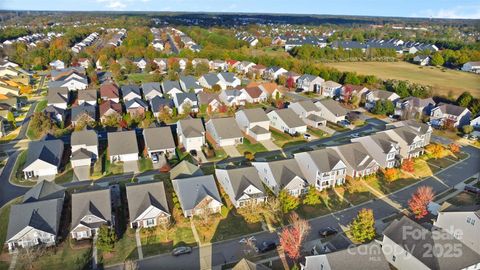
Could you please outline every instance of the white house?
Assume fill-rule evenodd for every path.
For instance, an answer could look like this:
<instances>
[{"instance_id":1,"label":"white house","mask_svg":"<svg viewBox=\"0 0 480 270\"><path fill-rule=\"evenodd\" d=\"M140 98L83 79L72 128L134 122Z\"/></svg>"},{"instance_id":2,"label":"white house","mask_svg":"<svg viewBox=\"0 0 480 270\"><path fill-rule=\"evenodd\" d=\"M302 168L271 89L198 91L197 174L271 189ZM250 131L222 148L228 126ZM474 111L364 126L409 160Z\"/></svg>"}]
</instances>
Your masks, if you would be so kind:
<instances>
[{"instance_id":1,"label":"white house","mask_svg":"<svg viewBox=\"0 0 480 270\"><path fill-rule=\"evenodd\" d=\"M64 148L64 143L60 140L42 140L38 141L33 141L29 142L27 156L23 171L25 179L38 178L38 180L47 179L51 180L58 172L61 162L63 154Z\"/></svg>"},{"instance_id":2,"label":"white house","mask_svg":"<svg viewBox=\"0 0 480 270\"><path fill-rule=\"evenodd\" d=\"M227 118L213 118L206 122L205 126L206 130L216 143L220 147L227 146L235 145L243 143L243 135L234 118L229 117Z\"/></svg>"},{"instance_id":3,"label":"white house","mask_svg":"<svg viewBox=\"0 0 480 270\"><path fill-rule=\"evenodd\" d=\"M342 107L335 101L331 99L324 99L322 100L315 103L315 104L320 110L320 115L325 119L333 123L337 123L340 121L345 120L348 111Z\"/></svg>"},{"instance_id":4,"label":"white house","mask_svg":"<svg viewBox=\"0 0 480 270\"><path fill-rule=\"evenodd\" d=\"M49 65L52 69L60 70L65 68L65 63L62 61L57 59L57 60L50 62Z\"/></svg>"},{"instance_id":5,"label":"white house","mask_svg":"<svg viewBox=\"0 0 480 270\"><path fill-rule=\"evenodd\" d=\"M326 81L321 83L321 93L323 96L332 98L339 95L342 87L342 85L333 81Z\"/></svg>"},{"instance_id":6,"label":"white house","mask_svg":"<svg viewBox=\"0 0 480 270\"><path fill-rule=\"evenodd\" d=\"M135 161L139 159L139 149L137 143L137 139L136 134L134 130L130 131L109 132L107 137L108 139L108 151L110 162L119 161Z\"/></svg>"},{"instance_id":7,"label":"white house","mask_svg":"<svg viewBox=\"0 0 480 270\"><path fill-rule=\"evenodd\" d=\"M291 196L299 196L307 191L308 183L305 179L299 166L295 159L285 159L281 160L268 162L252 162L252 165L256 168L262 182L274 193L278 195L281 190L286 190Z\"/></svg>"},{"instance_id":8,"label":"white house","mask_svg":"<svg viewBox=\"0 0 480 270\"><path fill-rule=\"evenodd\" d=\"M286 108L288 109L280 109L271 111L267 115L270 121L270 126L276 129L293 135L306 133L307 129L307 125L300 118L292 109Z\"/></svg>"},{"instance_id":9,"label":"white house","mask_svg":"<svg viewBox=\"0 0 480 270\"><path fill-rule=\"evenodd\" d=\"M178 141L181 146L182 144L186 151L195 150L200 151L205 144L205 129L203 125L202 120L197 118L188 118L190 119L185 119L177 121L177 129Z\"/></svg>"},{"instance_id":10,"label":"white house","mask_svg":"<svg viewBox=\"0 0 480 270\"><path fill-rule=\"evenodd\" d=\"M459 106L451 104L445 103L439 103L436 107L431 110L430 119L433 126L442 126L451 123L451 127L461 127L470 124L471 113L469 109Z\"/></svg>"},{"instance_id":11,"label":"white house","mask_svg":"<svg viewBox=\"0 0 480 270\"><path fill-rule=\"evenodd\" d=\"M252 109L248 109L240 110L235 113L235 119L240 129L248 135L257 141L271 140L271 132L269 131L270 121L267 115L263 109L259 108L254 108Z\"/></svg>"},{"instance_id":12,"label":"white house","mask_svg":"<svg viewBox=\"0 0 480 270\"><path fill-rule=\"evenodd\" d=\"M469 62L465 63L462 67L462 70L465 71L477 73L480 73L480 61L476 61L478 62Z\"/></svg>"},{"instance_id":13,"label":"white house","mask_svg":"<svg viewBox=\"0 0 480 270\"><path fill-rule=\"evenodd\" d=\"M297 88L301 89L305 92L312 92L319 93L321 90L321 86L323 82L325 82L326 81L322 78L318 76L308 75L310 74L305 74L301 76L296 80Z\"/></svg>"},{"instance_id":14,"label":"white house","mask_svg":"<svg viewBox=\"0 0 480 270\"><path fill-rule=\"evenodd\" d=\"M86 166L90 166L98 157L98 137L97 133L93 130L83 130L81 131L74 131L71 136L71 159L72 167Z\"/></svg>"}]
</instances>

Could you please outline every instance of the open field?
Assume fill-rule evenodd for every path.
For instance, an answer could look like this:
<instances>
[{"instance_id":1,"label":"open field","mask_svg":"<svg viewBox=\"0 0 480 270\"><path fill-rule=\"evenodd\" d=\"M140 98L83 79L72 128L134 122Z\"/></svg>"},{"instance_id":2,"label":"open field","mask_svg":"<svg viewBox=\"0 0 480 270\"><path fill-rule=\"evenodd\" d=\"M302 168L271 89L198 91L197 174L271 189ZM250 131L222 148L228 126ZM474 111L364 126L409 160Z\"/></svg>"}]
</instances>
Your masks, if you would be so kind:
<instances>
[{"instance_id":1,"label":"open field","mask_svg":"<svg viewBox=\"0 0 480 270\"><path fill-rule=\"evenodd\" d=\"M341 62L337 63L325 63L325 65L336 68L342 71L349 71L356 72L363 75L374 75L382 79L392 79L407 80L416 83L433 86L433 95L448 95L449 90L453 91L453 95L456 97L466 90L470 91L473 96L480 97L480 76L470 73L446 69L443 72L441 68L431 67L424 67L404 62Z\"/></svg>"}]
</instances>

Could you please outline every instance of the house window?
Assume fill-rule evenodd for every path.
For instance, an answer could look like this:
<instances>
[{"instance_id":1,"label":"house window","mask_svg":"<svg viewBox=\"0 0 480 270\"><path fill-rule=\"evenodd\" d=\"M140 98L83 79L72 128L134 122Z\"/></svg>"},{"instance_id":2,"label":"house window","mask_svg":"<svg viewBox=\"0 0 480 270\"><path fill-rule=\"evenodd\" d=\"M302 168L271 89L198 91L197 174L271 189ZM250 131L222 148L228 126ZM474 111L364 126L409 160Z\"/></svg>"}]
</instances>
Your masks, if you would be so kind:
<instances>
[{"instance_id":1,"label":"house window","mask_svg":"<svg viewBox=\"0 0 480 270\"><path fill-rule=\"evenodd\" d=\"M147 219L146 222L147 226L151 226L154 225L155 222L154 219Z\"/></svg>"},{"instance_id":2,"label":"house window","mask_svg":"<svg viewBox=\"0 0 480 270\"><path fill-rule=\"evenodd\" d=\"M392 261L395 262L396 258L396 256L394 254L392 257Z\"/></svg>"}]
</instances>

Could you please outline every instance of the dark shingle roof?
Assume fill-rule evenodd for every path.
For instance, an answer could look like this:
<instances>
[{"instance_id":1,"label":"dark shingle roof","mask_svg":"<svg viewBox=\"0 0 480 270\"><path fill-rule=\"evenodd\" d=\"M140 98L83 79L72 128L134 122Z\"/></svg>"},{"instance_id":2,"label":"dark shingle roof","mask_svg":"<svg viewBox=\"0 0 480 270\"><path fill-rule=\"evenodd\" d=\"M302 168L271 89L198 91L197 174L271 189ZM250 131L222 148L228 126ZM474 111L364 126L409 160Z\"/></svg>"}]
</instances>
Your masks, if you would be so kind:
<instances>
[{"instance_id":1,"label":"dark shingle roof","mask_svg":"<svg viewBox=\"0 0 480 270\"><path fill-rule=\"evenodd\" d=\"M111 222L112 212L112 206L110 188L101 188L103 189L90 190L79 192L73 193L71 197L72 210L71 225L72 229L82 223L81 219L87 215L92 215L102 219L109 223Z\"/></svg>"},{"instance_id":2,"label":"dark shingle roof","mask_svg":"<svg viewBox=\"0 0 480 270\"><path fill-rule=\"evenodd\" d=\"M27 158L25 163L24 168L28 166L37 160L41 160L56 166L58 167L61 161L63 153L63 142L60 140L42 140L40 141L33 141L29 142L29 146L27 151Z\"/></svg>"},{"instance_id":3,"label":"dark shingle roof","mask_svg":"<svg viewBox=\"0 0 480 270\"><path fill-rule=\"evenodd\" d=\"M126 185L126 191L128 203L129 215L131 222L137 218L151 206L153 206L159 209L168 214L170 213L169 208L167 202L165 190L163 182L147 182L149 183L129 184Z\"/></svg>"},{"instance_id":4,"label":"dark shingle roof","mask_svg":"<svg viewBox=\"0 0 480 270\"><path fill-rule=\"evenodd\" d=\"M137 139L135 131L121 131L119 132L109 132L107 136L108 138L108 145L109 155L111 156L128 154L139 153L139 151L137 143Z\"/></svg>"},{"instance_id":5,"label":"dark shingle roof","mask_svg":"<svg viewBox=\"0 0 480 270\"><path fill-rule=\"evenodd\" d=\"M189 210L194 208L203 200L208 196L221 203L222 201L217 188L213 175L208 175L204 176L200 176L180 179L176 179L172 180L174 189L177 195L183 210Z\"/></svg>"},{"instance_id":6,"label":"dark shingle roof","mask_svg":"<svg viewBox=\"0 0 480 270\"><path fill-rule=\"evenodd\" d=\"M98 146L98 138L97 133L93 130L85 130L87 129L79 131L74 131L71 136L71 145L81 145L85 144L87 146Z\"/></svg>"},{"instance_id":7,"label":"dark shingle roof","mask_svg":"<svg viewBox=\"0 0 480 270\"><path fill-rule=\"evenodd\" d=\"M153 150L157 150L170 149L175 148L175 144L170 127L166 126L168 127L164 127L148 128L143 130L144 139L147 149L151 151Z\"/></svg>"},{"instance_id":8,"label":"dark shingle roof","mask_svg":"<svg viewBox=\"0 0 480 270\"><path fill-rule=\"evenodd\" d=\"M43 180L38 183L30 189L24 194L22 202L27 203L38 201L54 199L63 199L65 194L65 188L54 183L54 182Z\"/></svg>"}]
</instances>

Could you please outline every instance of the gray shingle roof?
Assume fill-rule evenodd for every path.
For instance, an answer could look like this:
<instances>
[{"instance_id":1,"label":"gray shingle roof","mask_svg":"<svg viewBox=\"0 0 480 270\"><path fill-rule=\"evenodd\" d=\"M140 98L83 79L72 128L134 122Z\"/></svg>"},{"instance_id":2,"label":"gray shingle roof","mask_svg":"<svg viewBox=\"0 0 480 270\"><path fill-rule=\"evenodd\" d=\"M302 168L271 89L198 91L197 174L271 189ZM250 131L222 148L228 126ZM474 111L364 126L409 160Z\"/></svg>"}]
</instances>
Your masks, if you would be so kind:
<instances>
[{"instance_id":1,"label":"gray shingle roof","mask_svg":"<svg viewBox=\"0 0 480 270\"><path fill-rule=\"evenodd\" d=\"M164 80L162 83L162 87L164 95L165 94L170 94L168 93L174 89L182 90L181 89L181 87L178 81L176 81Z\"/></svg>"},{"instance_id":2,"label":"gray shingle roof","mask_svg":"<svg viewBox=\"0 0 480 270\"><path fill-rule=\"evenodd\" d=\"M91 105L87 103L83 103L83 104L78 106L72 107L71 112L71 117L72 121L78 121L82 116L87 115L94 120L96 119L96 106Z\"/></svg>"},{"instance_id":3,"label":"gray shingle roof","mask_svg":"<svg viewBox=\"0 0 480 270\"><path fill-rule=\"evenodd\" d=\"M139 104L138 105L146 109L148 109L148 104L142 99L138 98L135 98L125 101L125 106L127 110L135 104Z\"/></svg>"},{"instance_id":4,"label":"gray shingle roof","mask_svg":"<svg viewBox=\"0 0 480 270\"><path fill-rule=\"evenodd\" d=\"M466 109L466 108L451 104L443 103L439 103L437 107L444 113L457 116L461 115Z\"/></svg>"},{"instance_id":5,"label":"gray shingle roof","mask_svg":"<svg viewBox=\"0 0 480 270\"><path fill-rule=\"evenodd\" d=\"M203 76L203 77L209 86L214 86L212 85L218 84L218 83L220 80L217 74L213 73L209 73L204 75Z\"/></svg>"},{"instance_id":6,"label":"gray shingle roof","mask_svg":"<svg viewBox=\"0 0 480 270\"><path fill-rule=\"evenodd\" d=\"M477 264L480 260L480 254L475 252L455 238L449 233L440 229L436 229L428 230L404 215L400 220L395 220L384 230L383 235L410 252L411 255L420 261L430 269L462 269ZM432 247L445 249L452 246L458 247L461 252L461 256L448 256L444 253L439 257L436 252L430 252ZM423 237L413 237L420 234ZM405 233L408 227L408 231L413 233ZM425 256L428 252L431 256Z\"/></svg>"},{"instance_id":7,"label":"gray shingle roof","mask_svg":"<svg viewBox=\"0 0 480 270\"><path fill-rule=\"evenodd\" d=\"M124 97L133 92L139 96L141 96L141 94L140 87L137 85L122 85L120 89L123 96Z\"/></svg>"},{"instance_id":8,"label":"gray shingle roof","mask_svg":"<svg viewBox=\"0 0 480 270\"><path fill-rule=\"evenodd\" d=\"M87 146L98 146L98 138L97 133L93 130L85 130L87 129L79 131L74 131L71 136L71 145L81 145L85 144Z\"/></svg>"},{"instance_id":9,"label":"gray shingle roof","mask_svg":"<svg viewBox=\"0 0 480 270\"><path fill-rule=\"evenodd\" d=\"M327 109L335 115L338 116L346 115L347 114L347 110L340 106L335 100L329 99L324 99L318 102L322 104L323 104Z\"/></svg>"},{"instance_id":10,"label":"gray shingle roof","mask_svg":"<svg viewBox=\"0 0 480 270\"><path fill-rule=\"evenodd\" d=\"M274 179L280 187L284 187L290 183L293 178L297 176L303 178L304 178L303 174L295 159L287 159L283 160L268 162L269 166L271 169Z\"/></svg>"},{"instance_id":11,"label":"gray shingle roof","mask_svg":"<svg viewBox=\"0 0 480 270\"><path fill-rule=\"evenodd\" d=\"M201 176L203 175L203 171L197 166L191 163L186 160L184 160L178 164L173 168L170 171L170 178L173 179L190 177L195 176Z\"/></svg>"},{"instance_id":12,"label":"gray shingle roof","mask_svg":"<svg viewBox=\"0 0 480 270\"><path fill-rule=\"evenodd\" d=\"M200 176L180 179L176 179L172 180L173 186L183 210L189 210L194 208L203 200L208 196L221 203L222 201L217 188L213 175L207 175L205 176Z\"/></svg>"},{"instance_id":13,"label":"gray shingle roof","mask_svg":"<svg viewBox=\"0 0 480 270\"><path fill-rule=\"evenodd\" d=\"M144 95L146 96L150 93L155 91L156 92L162 93L161 87L159 82L147 82L149 83L144 83L141 85Z\"/></svg>"},{"instance_id":14,"label":"gray shingle roof","mask_svg":"<svg viewBox=\"0 0 480 270\"><path fill-rule=\"evenodd\" d=\"M211 122L218 136L222 139L226 139L239 138L243 137L243 135L238 125L233 117L229 117L227 118L220 118L210 119L209 122Z\"/></svg>"},{"instance_id":15,"label":"gray shingle roof","mask_svg":"<svg viewBox=\"0 0 480 270\"><path fill-rule=\"evenodd\" d=\"M41 160L54 165L59 166L62 158L64 147L64 143L60 140L42 140L40 141L33 141L29 142L29 146L27 151L27 158L25 163L24 168L28 166L37 160Z\"/></svg>"},{"instance_id":16,"label":"gray shingle roof","mask_svg":"<svg viewBox=\"0 0 480 270\"><path fill-rule=\"evenodd\" d=\"M244 109L240 111L243 112L250 123L260 122L269 121L269 119L264 110L260 108L254 108L250 109Z\"/></svg>"},{"instance_id":17,"label":"gray shingle roof","mask_svg":"<svg viewBox=\"0 0 480 270\"><path fill-rule=\"evenodd\" d=\"M175 148L175 144L170 127L166 126L168 127L164 127L148 128L143 130L144 139L147 149L151 151L153 150L157 150L170 149Z\"/></svg>"},{"instance_id":18,"label":"gray shingle roof","mask_svg":"<svg viewBox=\"0 0 480 270\"><path fill-rule=\"evenodd\" d=\"M251 185L255 187L260 190L265 195L265 190L259 175L255 167L245 167L241 168L234 169L224 170L228 175L233 191L235 195L235 199L238 200L244 193L245 189Z\"/></svg>"},{"instance_id":19,"label":"gray shingle roof","mask_svg":"<svg viewBox=\"0 0 480 270\"><path fill-rule=\"evenodd\" d=\"M330 149L326 148L326 149L311 151L303 153L301 154L305 154L309 155L321 172L328 172L332 170L342 159L338 153L332 149Z\"/></svg>"},{"instance_id":20,"label":"gray shingle roof","mask_svg":"<svg viewBox=\"0 0 480 270\"><path fill-rule=\"evenodd\" d=\"M54 103L67 103L68 101L68 95L69 91L68 88L64 87L59 87L57 88L50 88L48 91L47 96L47 100L49 104Z\"/></svg>"},{"instance_id":21,"label":"gray shingle roof","mask_svg":"<svg viewBox=\"0 0 480 270\"><path fill-rule=\"evenodd\" d=\"M109 132L107 136L108 136L108 150L110 156L128 154L139 153L139 149L137 143L137 139L135 131L122 131L118 132Z\"/></svg>"},{"instance_id":22,"label":"gray shingle roof","mask_svg":"<svg viewBox=\"0 0 480 270\"><path fill-rule=\"evenodd\" d=\"M164 186L163 182L147 182L149 183L129 184L126 185L126 192L127 196L129 213L130 221L132 221L139 217L148 207L153 206L163 211L168 214L170 213L168 205Z\"/></svg>"},{"instance_id":23,"label":"gray shingle roof","mask_svg":"<svg viewBox=\"0 0 480 270\"><path fill-rule=\"evenodd\" d=\"M195 102L197 101L197 97L195 93L191 93L189 92L187 93L177 93L176 95L176 99L179 105L183 104L183 102L187 99L191 100L189 101Z\"/></svg>"},{"instance_id":24,"label":"gray shingle roof","mask_svg":"<svg viewBox=\"0 0 480 270\"><path fill-rule=\"evenodd\" d=\"M22 202L27 203L38 201L56 199L63 199L65 194L65 188L54 183L54 182L43 180L38 183L30 189L24 194Z\"/></svg>"},{"instance_id":25,"label":"gray shingle roof","mask_svg":"<svg viewBox=\"0 0 480 270\"><path fill-rule=\"evenodd\" d=\"M89 89L87 90L82 90L78 91L78 100L91 101L96 101L97 99L97 90L95 89Z\"/></svg>"},{"instance_id":26,"label":"gray shingle roof","mask_svg":"<svg viewBox=\"0 0 480 270\"><path fill-rule=\"evenodd\" d=\"M57 235L59 231L62 210L63 208L63 199L54 199L14 205L11 208L9 217L7 235L6 237L7 241L13 237L22 230L28 226L29 226L42 231Z\"/></svg>"},{"instance_id":27,"label":"gray shingle roof","mask_svg":"<svg viewBox=\"0 0 480 270\"><path fill-rule=\"evenodd\" d=\"M162 108L166 106L172 108L173 108L173 101L170 99L163 98L158 96L155 96L154 98L150 100L150 104L153 112L159 112Z\"/></svg>"},{"instance_id":28,"label":"gray shingle roof","mask_svg":"<svg viewBox=\"0 0 480 270\"><path fill-rule=\"evenodd\" d=\"M296 102L299 105L307 112L315 112L319 111L319 108L314 104L312 100L308 99L309 100L304 100Z\"/></svg>"},{"instance_id":29,"label":"gray shingle roof","mask_svg":"<svg viewBox=\"0 0 480 270\"><path fill-rule=\"evenodd\" d=\"M222 72L218 74L227 82L232 83L235 81L235 74L231 72Z\"/></svg>"},{"instance_id":30,"label":"gray shingle roof","mask_svg":"<svg viewBox=\"0 0 480 270\"><path fill-rule=\"evenodd\" d=\"M82 223L81 219L87 215L92 215L107 221L107 223L111 223L112 211L111 193L109 188L101 188L103 189L90 190L79 192L73 193L71 197L72 216L71 217L71 227L72 229Z\"/></svg>"},{"instance_id":31,"label":"gray shingle roof","mask_svg":"<svg viewBox=\"0 0 480 270\"><path fill-rule=\"evenodd\" d=\"M367 150L359 143L351 143L343 145L336 146L332 149L336 149L339 153L343 160L355 170L359 171L367 168L369 164L373 161L373 158L369 155Z\"/></svg>"},{"instance_id":32,"label":"gray shingle roof","mask_svg":"<svg viewBox=\"0 0 480 270\"><path fill-rule=\"evenodd\" d=\"M305 124L293 110L289 108L285 108L287 109L279 109L274 111L278 114L278 115L285 123L289 128L293 128L303 126L305 126Z\"/></svg>"},{"instance_id":33,"label":"gray shingle roof","mask_svg":"<svg viewBox=\"0 0 480 270\"><path fill-rule=\"evenodd\" d=\"M179 80L182 82L185 87L184 87L183 91L188 92L191 90L189 89L198 89L202 88L199 84L197 79L195 77L191 76L180 76Z\"/></svg>"},{"instance_id":34,"label":"gray shingle roof","mask_svg":"<svg viewBox=\"0 0 480 270\"><path fill-rule=\"evenodd\" d=\"M197 118L189 118L191 119L187 119L179 120L182 130L182 132L187 138L194 137L201 137L203 132L205 132L205 129L203 125L202 120Z\"/></svg>"},{"instance_id":35,"label":"gray shingle roof","mask_svg":"<svg viewBox=\"0 0 480 270\"><path fill-rule=\"evenodd\" d=\"M238 262L232 269L233 270L269 270L271 269L267 267L262 264L259 263L259 264L254 263L244 258Z\"/></svg>"}]
</instances>

